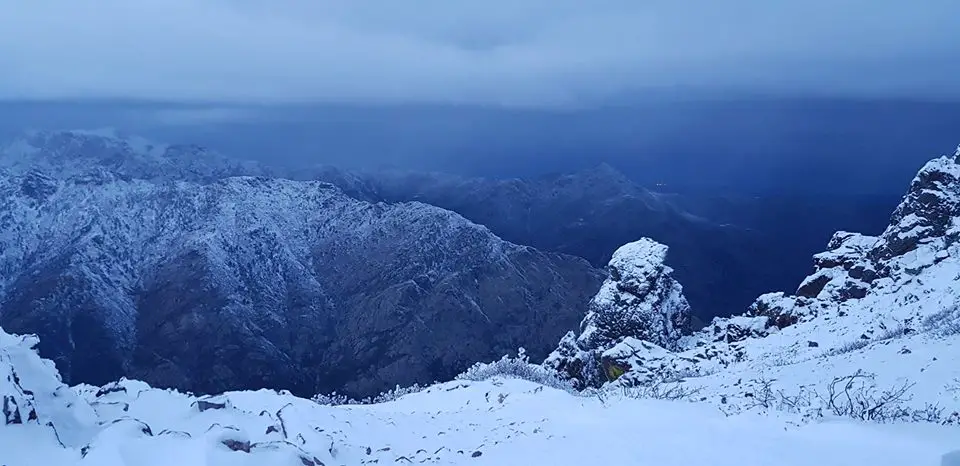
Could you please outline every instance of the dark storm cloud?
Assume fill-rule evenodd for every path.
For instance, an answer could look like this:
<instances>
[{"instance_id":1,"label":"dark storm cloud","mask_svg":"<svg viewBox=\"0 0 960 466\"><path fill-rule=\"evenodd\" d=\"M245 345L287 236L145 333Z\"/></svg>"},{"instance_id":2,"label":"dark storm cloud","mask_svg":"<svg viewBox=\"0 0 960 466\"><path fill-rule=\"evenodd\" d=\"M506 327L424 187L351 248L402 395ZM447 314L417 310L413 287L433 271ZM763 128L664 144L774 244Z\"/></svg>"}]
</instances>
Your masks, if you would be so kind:
<instances>
[{"instance_id":1,"label":"dark storm cloud","mask_svg":"<svg viewBox=\"0 0 960 466\"><path fill-rule=\"evenodd\" d=\"M930 98L960 96L960 37L955 22L960 16L960 3L955 0L891 1L861 0L670 0L459 0L376 1L336 0L32 0L6 3L0 17L0 99L87 97L244 101L374 101L462 102L537 105L579 103L662 86L849 95L891 95Z\"/></svg>"}]
</instances>

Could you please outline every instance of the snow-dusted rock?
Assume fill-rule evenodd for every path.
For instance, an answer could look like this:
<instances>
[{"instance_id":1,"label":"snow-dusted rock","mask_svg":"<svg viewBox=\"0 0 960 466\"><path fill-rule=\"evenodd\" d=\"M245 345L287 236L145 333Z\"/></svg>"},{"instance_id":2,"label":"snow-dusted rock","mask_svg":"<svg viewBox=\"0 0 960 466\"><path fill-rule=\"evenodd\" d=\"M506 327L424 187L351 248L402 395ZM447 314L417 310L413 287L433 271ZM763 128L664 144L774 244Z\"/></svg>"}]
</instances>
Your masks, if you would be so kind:
<instances>
[{"instance_id":1,"label":"snow-dusted rock","mask_svg":"<svg viewBox=\"0 0 960 466\"><path fill-rule=\"evenodd\" d=\"M34 425L52 435L64 446L77 446L88 440L91 430L97 423L95 412L87 405L67 386L61 382L58 372L51 361L42 359L36 354L37 337L33 335L11 335L0 329L0 401L0 428L5 425Z\"/></svg>"},{"instance_id":2,"label":"snow-dusted rock","mask_svg":"<svg viewBox=\"0 0 960 466\"><path fill-rule=\"evenodd\" d=\"M650 342L627 337L611 348L601 353L600 362L607 379L616 385L627 387L643 386L664 381L679 380L686 376L696 374L698 361L684 358L673 352Z\"/></svg>"},{"instance_id":3,"label":"snow-dusted rock","mask_svg":"<svg viewBox=\"0 0 960 466\"><path fill-rule=\"evenodd\" d=\"M935 159L927 163L912 181L908 192L893 214L890 225L883 233L871 252L871 256L878 260L887 260L905 255L920 248L929 249L938 249L956 240L946 234L954 224L954 219L960 215L960 154Z\"/></svg>"},{"instance_id":4,"label":"snow-dusted rock","mask_svg":"<svg viewBox=\"0 0 960 466\"><path fill-rule=\"evenodd\" d=\"M574 379L579 386L596 386L619 377L625 370L611 368L617 365L635 367L637 365L619 357L628 354L624 351L607 352L629 339L634 342L648 342L654 346L675 349L680 338L689 331L690 319L689 308L680 285L671 275L672 270L664 263L669 248L650 239L645 238L623 246L614 253L608 267L610 275L591 302L586 316L581 324L580 335L567 334L558 348L545 363Z\"/></svg>"},{"instance_id":5,"label":"snow-dusted rock","mask_svg":"<svg viewBox=\"0 0 960 466\"><path fill-rule=\"evenodd\" d=\"M582 324L578 343L584 348L596 348L605 347L625 337L631 337L651 342L672 349L683 334L689 331L690 319L690 310L679 283L671 277L672 270L665 263L668 247L649 239L644 238L638 241L624 245L615 252L608 266L610 275L591 302L587 315Z\"/></svg>"}]
</instances>

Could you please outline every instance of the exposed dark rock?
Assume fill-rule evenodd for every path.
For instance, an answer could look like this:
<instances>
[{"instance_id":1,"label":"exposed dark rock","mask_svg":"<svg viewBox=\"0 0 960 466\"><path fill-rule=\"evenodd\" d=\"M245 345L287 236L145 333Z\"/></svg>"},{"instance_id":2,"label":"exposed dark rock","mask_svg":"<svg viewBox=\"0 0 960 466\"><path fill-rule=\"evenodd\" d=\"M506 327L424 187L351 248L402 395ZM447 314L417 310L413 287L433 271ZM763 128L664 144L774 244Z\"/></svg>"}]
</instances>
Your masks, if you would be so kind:
<instances>
[{"instance_id":1,"label":"exposed dark rock","mask_svg":"<svg viewBox=\"0 0 960 466\"><path fill-rule=\"evenodd\" d=\"M199 412L203 412L209 410L224 409L228 405L225 403L220 403L210 402L202 400L198 400L196 403L197 408Z\"/></svg>"},{"instance_id":2,"label":"exposed dark rock","mask_svg":"<svg viewBox=\"0 0 960 466\"><path fill-rule=\"evenodd\" d=\"M807 303L801 298L791 297L787 296L782 293L769 293L759 297L748 309L745 315L749 317L764 317L768 319L767 327L775 327L779 329L783 329L797 323L806 313L804 308Z\"/></svg>"},{"instance_id":3,"label":"exposed dark rock","mask_svg":"<svg viewBox=\"0 0 960 466\"><path fill-rule=\"evenodd\" d=\"M230 439L224 439L221 443L231 450L234 451L239 451L247 453L250 453L251 449L251 444L249 441L245 441Z\"/></svg>"},{"instance_id":4,"label":"exposed dark rock","mask_svg":"<svg viewBox=\"0 0 960 466\"><path fill-rule=\"evenodd\" d=\"M831 281L832 277L825 274L818 274L807 280L798 288L797 293L798 296L809 298L813 298L820 294L826 285Z\"/></svg>"},{"instance_id":5,"label":"exposed dark rock","mask_svg":"<svg viewBox=\"0 0 960 466\"><path fill-rule=\"evenodd\" d=\"M21 185L21 194L38 202L44 202L56 192L58 188L57 180L39 171L30 171L22 178Z\"/></svg>"},{"instance_id":6,"label":"exposed dark rock","mask_svg":"<svg viewBox=\"0 0 960 466\"><path fill-rule=\"evenodd\" d=\"M949 157L945 156L928 162L913 180L907 194L892 215L890 227L880 236L882 240L869 252L873 260L885 260L902 255L917 248L921 244L940 238L948 238L954 217L960 216L960 149L956 155Z\"/></svg>"}]
</instances>

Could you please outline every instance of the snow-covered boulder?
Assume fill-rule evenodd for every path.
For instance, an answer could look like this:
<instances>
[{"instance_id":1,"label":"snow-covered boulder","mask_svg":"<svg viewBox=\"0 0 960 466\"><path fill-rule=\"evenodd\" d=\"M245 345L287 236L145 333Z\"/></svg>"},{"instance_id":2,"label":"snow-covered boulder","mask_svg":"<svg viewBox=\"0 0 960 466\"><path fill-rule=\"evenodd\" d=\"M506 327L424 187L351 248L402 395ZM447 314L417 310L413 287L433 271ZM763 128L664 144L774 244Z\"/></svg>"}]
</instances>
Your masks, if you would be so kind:
<instances>
[{"instance_id":1,"label":"snow-covered boulder","mask_svg":"<svg viewBox=\"0 0 960 466\"><path fill-rule=\"evenodd\" d=\"M665 264L668 247L647 238L621 246L614 254L608 266L610 276L590 303L588 312L581 324L580 334L568 333L545 363L569 377L582 386L598 386L617 378L625 371L613 367L637 367L637 359L625 360L623 351L606 352L629 340L634 343L643 342L666 351L677 349L680 338L689 332L690 320L690 308L683 294L681 285L672 277L672 269Z\"/></svg>"},{"instance_id":2,"label":"snow-covered boulder","mask_svg":"<svg viewBox=\"0 0 960 466\"><path fill-rule=\"evenodd\" d=\"M757 338L765 336L770 333L770 319L764 316L736 316L729 318L716 318L704 329L702 333L709 333L713 341L718 342L732 343L749 338Z\"/></svg>"},{"instance_id":3,"label":"snow-covered boulder","mask_svg":"<svg viewBox=\"0 0 960 466\"><path fill-rule=\"evenodd\" d=\"M607 378L614 384L627 387L648 385L662 381L679 379L686 375L698 373L698 361L683 357L674 352L649 342L628 337L613 347L603 352L600 357L601 366Z\"/></svg>"},{"instance_id":4,"label":"snow-covered boulder","mask_svg":"<svg viewBox=\"0 0 960 466\"><path fill-rule=\"evenodd\" d=\"M49 429L61 444L68 446L77 446L88 440L92 429L96 424L96 415L92 408L82 400L67 386L61 382L59 375L51 361L40 358L35 349L39 339L33 335L10 335L0 329L0 410L0 429L4 426L31 424Z\"/></svg>"},{"instance_id":5,"label":"snow-covered boulder","mask_svg":"<svg viewBox=\"0 0 960 466\"><path fill-rule=\"evenodd\" d=\"M855 233L841 231L834 234L827 246L828 250L814 256L815 272L804 280L798 288L797 295L801 297L831 299L841 301L848 299L858 299L864 297L871 284L878 276L875 265L868 257L869 250L878 242L878 238Z\"/></svg>"},{"instance_id":6,"label":"snow-covered boulder","mask_svg":"<svg viewBox=\"0 0 960 466\"><path fill-rule=\"evenodd\" d=\"M682 287L672 276L672 269L664 264L668 249L666 245L644 238L638 241L624 245L615 252L608 266L610 275L591 302L589 311L581 325L582 332L578 340L581 346L595 348L608 345L625 337L631 337L648 341L667 348L675 348L678 340L690 327L690 308L682 292Z\"/></svg>"}]
</instances>

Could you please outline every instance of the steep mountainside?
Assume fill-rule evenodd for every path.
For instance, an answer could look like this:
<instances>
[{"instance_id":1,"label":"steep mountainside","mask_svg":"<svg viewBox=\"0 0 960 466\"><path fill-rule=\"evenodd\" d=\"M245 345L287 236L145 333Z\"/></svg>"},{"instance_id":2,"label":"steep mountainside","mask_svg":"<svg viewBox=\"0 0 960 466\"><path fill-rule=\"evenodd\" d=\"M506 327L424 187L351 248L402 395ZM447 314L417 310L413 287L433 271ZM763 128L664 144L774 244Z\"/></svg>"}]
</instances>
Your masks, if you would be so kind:
<instances>
[{"instance_id":1,"label":"steep mountainside","mask_svg":"<svg viewBox=\"0 0 960 466\"><path fill-rule=\"evenodd\" d=\"M501 355L522 345L542 357L565 331L573 327L600 281L599 273L582 260L508 243L454 213L420 203L374 204L353 199L328 183L252 177L225 177L258 169L215 158L206 165L201 152L135 147L127 142L82 133L42 134L14 145L3 154L0 181L0 325L12 331L41 335L40 353L54 360L68 382L102 383L127 375L159 385L204 392L243 388L284 387L302 393L340 391L355 395L371 395L391 386L449 378L474 361Z\"/></svg>"},{"instance_id":2,"label":"steep mountainside","mask_svg":"<svg viewBox=\"0 0 960 466\"><path fill-rule=\"evenodd\" d=\"M640 187L607 164L573 174L528 179L494 180L427 173L387 172L348 175L333 169L317 170L312 176L338 185L357 198L399 202L417 200L452 210L475 222L485 225L504 239L542 249L585 257L596 266L603 266L619 246L645 235L672 248L669 263L676 271L677 278L683 283L695 316L707 321L716 316L741 312L758 294L795 283L798 278L790 268L790 246L750 223L718 222L706 208L696 212L682 209L676 197L650 191Z\"/></svg>"}]
</instances>

